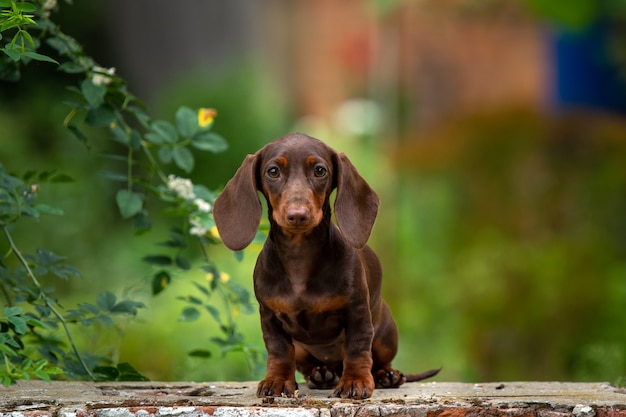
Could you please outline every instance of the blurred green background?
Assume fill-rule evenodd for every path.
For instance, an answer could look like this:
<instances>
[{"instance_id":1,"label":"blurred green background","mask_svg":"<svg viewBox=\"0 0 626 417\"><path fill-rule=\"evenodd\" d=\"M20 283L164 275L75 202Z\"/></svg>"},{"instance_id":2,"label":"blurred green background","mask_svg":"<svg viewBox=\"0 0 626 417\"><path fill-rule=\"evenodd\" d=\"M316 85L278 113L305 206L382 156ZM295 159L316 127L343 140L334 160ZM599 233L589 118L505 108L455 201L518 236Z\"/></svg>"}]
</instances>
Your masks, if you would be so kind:
<instances>
[{"instance_id":1,"label":"blurred green background","mask_svg":"<svg viewBox=\"0 0 626 417\"><path fill-rule=\"evenodd\" d=\"M626 104L623 20L626 12L620 1L578 2L552 7L549 1L510 2L457 0L441 1L220 1L76 0L72 6L63 4L56 20L104 66L115 67L156 118L170 119L179 106L217 108L216 129L231 145L226 153L199 155L192 179L213 189L223 186L246 156L273 139L295 130L315 136L347 154L382 198L381 210L370 243L380 257L385 271L384 293L400 329L400 351L394 365L408 373L443 365L438 380L469 381L514 380L557 380L625 382L626 370ZM0 83L0 160L9 171L57 169L75 178L74 183L42 187L39 198L64 209L66 216L19 226L15 239L27 252L43 246L68 257L84 276L68 282L49 282L67 307L93 298L104 289L143 300L148 307L137 317L84 335L83 346L128 362L153 380L243 380L256 378L236 352L223 358L209 340L218 331L208 316L191 324L177 321L184 304L175 297L189 293L193 282L205 279L201 270L176 276L171 287L154 297L150 295L151 268L139 260L166 232L134 237L131 225L118 217L114 197L117 185L97 174L111 164L98 155L112 145L91 132L87 148L63 129L65 86L77 82L54 72L49 63L31 64L20 84ZM211 247L212 255L231 278L249 288L258 246L251 246L240 263L224 248ZM238 318L250 342L262 345L258 315L242 315ZM209 360L187 357L187 352L203 347L215 352Z\"/></svg>"}]
</instances>

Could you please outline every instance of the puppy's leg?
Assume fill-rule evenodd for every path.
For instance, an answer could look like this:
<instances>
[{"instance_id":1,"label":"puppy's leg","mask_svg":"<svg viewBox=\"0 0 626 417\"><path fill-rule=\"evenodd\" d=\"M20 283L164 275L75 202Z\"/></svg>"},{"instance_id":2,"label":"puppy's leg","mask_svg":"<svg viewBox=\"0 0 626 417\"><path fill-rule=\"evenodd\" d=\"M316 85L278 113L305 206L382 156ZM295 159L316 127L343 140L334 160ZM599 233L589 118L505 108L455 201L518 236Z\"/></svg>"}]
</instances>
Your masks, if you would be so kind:
<instances>
[{"instance_id":1,"label":"puppy's leg","mask_svg":"<svg viewBox=\"0 0 626 417\"><path fill-rule=\"evenodd\" d=\"M362 302L355 302L346 309L346 317L343 369L341 377L333 395L344 398L363 399L371 396L376 386L371 372L373 364L372 353L372 343L374 331L369 305ZM366 296L359 293L357 288L354 293L356 300L367 300Z\"/></svg>"},{"instance_id":2,"label":"puppy's leg","mask_svg":"<svg viewBox=\"0 0 626 417\"><path fill-rule=\"evenodd\" d=\"M295 350L291 339L282 329L280 323L272 311L260 303L260 307L261 325L266 349L268 353L267 366L267 372L265 378L258 384L257 393L257 397L267 397L284 395L292 398L298 387L295 378Z\"/></svg>"},{"instance_id":3,"label":"puppy's leg","mask_svg":"<svg viewBox=\"0 0 626 417\"><path fill-rule=\"evenodd\" d=\"M400 371L393 369L391 363L397 352L398 342L398 335L397 328L387 305L383 301L381 314L381 318L376 328L372 345L373 366L372 372L375 382L377 388L396 388L406 382L406 378Z\"/></svg>"}]
</instances>

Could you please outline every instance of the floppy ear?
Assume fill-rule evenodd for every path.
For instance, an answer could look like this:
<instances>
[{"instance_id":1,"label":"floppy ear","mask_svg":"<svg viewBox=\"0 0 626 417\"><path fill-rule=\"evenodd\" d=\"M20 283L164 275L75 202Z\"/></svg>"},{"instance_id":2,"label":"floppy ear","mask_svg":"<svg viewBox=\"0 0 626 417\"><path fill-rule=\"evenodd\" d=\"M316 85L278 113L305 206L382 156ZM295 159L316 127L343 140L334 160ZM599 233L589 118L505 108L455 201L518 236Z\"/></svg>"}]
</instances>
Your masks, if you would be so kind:
<instances>
[{"instance_id":1,"label":"floppy ear","mask_svg":"<svg viewBox=\"0 0 626 417\"><path fill-rule=\"evenodd\" d=\"M370 235L377 213L380 201L376 193L360 175L344 153L338 153L336 157L336 183L337 193L334 206L337 223L348 243L353 247L359 249L365 246Z\"/></svg>"},{"instance_id":2,"label":"floppy ear","mask_svg":"<svg viewBox=\"0 0 626 417\"><path fill-rule=\"evenodd\" d=\"M255 236L259 225L262 213L262 207L257 193L256 178L256 155L248 155L233 177L227 184L214 203L213 214L221 239L228 248L234 251L242 250L251 243Z\"/></svg>"}]
</instances>

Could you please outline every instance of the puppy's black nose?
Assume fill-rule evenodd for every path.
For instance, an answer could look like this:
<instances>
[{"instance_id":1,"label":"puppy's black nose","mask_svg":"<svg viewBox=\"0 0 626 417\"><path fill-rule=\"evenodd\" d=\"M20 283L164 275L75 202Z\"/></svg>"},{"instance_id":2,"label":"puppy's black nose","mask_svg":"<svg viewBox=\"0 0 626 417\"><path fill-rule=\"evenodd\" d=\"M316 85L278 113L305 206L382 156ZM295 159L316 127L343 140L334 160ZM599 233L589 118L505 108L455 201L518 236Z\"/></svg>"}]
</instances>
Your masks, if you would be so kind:
<instances>
[{"instance_id":1,"label":"puppy's black nose","mask_svg":"<svg viewBox=\"0 0 626 417\"><path fill-rule=\"evenodd\" d=\"M296 206L297 207L292 207L287 210L286 215L288 223L293 226L300 226L304 225L309 221L310 217L310 212L306 207Z\"/></svg>"}]
</instances>

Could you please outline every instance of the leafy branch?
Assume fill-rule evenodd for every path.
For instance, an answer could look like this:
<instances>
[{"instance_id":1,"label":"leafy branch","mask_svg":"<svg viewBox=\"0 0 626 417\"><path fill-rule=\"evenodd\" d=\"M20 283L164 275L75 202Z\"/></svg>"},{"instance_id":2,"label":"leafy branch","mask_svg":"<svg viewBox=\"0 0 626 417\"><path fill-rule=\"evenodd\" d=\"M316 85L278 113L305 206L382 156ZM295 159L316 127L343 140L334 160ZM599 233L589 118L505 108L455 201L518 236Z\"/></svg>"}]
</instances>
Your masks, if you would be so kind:
<instances>
[{"instance_id":1,"label":"leafy branch","mask_svg":"<svg viewBox=\"0 0 626 417\"><path fill-rule=\"evenodd\" d=\"M74 341L66 321L59 311L55 308L55 304L46 294L43 290L37 278L32 271L28 263L14 242L7 226L2 226L2 229L13 253L18 259L20 263L26 271L27 275L37 292L37 297L34 301L41 299L46 307L50 310L63 327L65 334L78 361L85 372L93 380L93 375L88 367L85 363ZM34 319L30 320L32 324Z\"/></svg>"},{"instance_id":2,"label":"leafy branch","mask_svg":"<svg viewBox=\"0 0 626 417\"><path fill-rule=\"evenodd\" d=\"M192 258L200 254L203 260L200 268L208 274L223 276L208 256L207 245L220 244L211 212L216 193L188 179L169 174L166 167L172 165L188 174L195 166L194 151L223 152L227 147L226 141L212 130L217 111L209 108L193 109L183 106L176 111L174 123L164 120L154 120L148 115L142 102L128 91L125 81L117 75L115 69L103 67L87 54L77 40L63 32L49 17L58 6L57 1L45 0L22 1L0 0L0 40L8 36L11 40L0 49L0 79L19 81L23 67L33 60L54 63L59 71L75 76L77 83L68 87L74 98L66 102L70 108L63 124L79 141L89 147L89 140L83 129L84 125L106 130L110 140L123 148L124 152L101 155L114 165L122 163L123 169L109 169L102 173L107 179L124 184L116 191L115 199L121 218L132 220L136 234L146 233L152 229L152 221L147 207L153 202L166 203L160 216L174 219L169 240L160 245L168 248L168 253L146 254L142 259L156 268L152 280L152 293L156 295L169 287L175 270L186 271L192 270ZM34 201L38 183L29 181L29 173L22 180L6 173L0 164L0 224L11 250L2 260L12 254L17 258L19 267L11 270L0 263L0 287L9 308L20 302L29 303L34 310L28 313L7 310L6 325L0 333L5 366L22 359L21 369L34 369L31 373L15 372L16 366L2 375L6 384L30 374L41 377L47 363L32 359L23 340L27 335L48 362L61 364L60 358L71 359L58 346L58 341L41 332L60 324L79 369L64 361L63 371L93 379L143 379L129 364L108 365L101 359L88 358L78 349L70 331L70 324L87 326L95 322L112 325L111 314L136 314L142 303L128 300L118 302L112 293L106 292L99 296L96 304L85 303L63 315L56 302L40 285L38 275L50 273L64 279L79 272L63 264L65 259L42 249L34 256L22 254L13 240L10 230L24 217L38 219L41 214L63 214L60 210ZM212 339L223 352L242 351L252 368L258 366L260 355L256 348L247 345L235 324L233 311L252 312L248 291L243 287L216 279L209 287L196 287L206 298L213 294L221 299L227 316L225 320L212 302L200 302L219 324L224 337ZM43 323L45 328L28 325L24 334L24 327L11 324L23 316L26 323ZM55 53L54 58L38 51L43 43ZM181 317L189 318L190 308L185 308ZM53 174L51 179L68 180L59 174ZM199 299L190 295L187 300L193 304ZM45 181L43 173L36 178Z\"/></svg>"}]
</instances>

